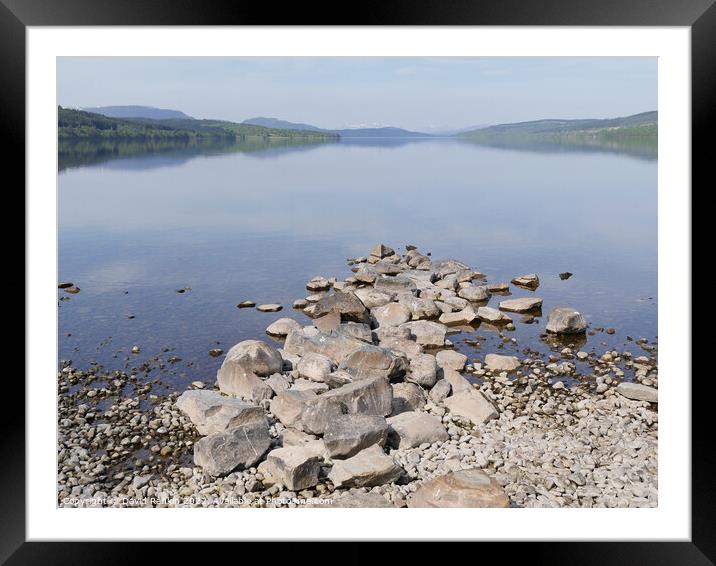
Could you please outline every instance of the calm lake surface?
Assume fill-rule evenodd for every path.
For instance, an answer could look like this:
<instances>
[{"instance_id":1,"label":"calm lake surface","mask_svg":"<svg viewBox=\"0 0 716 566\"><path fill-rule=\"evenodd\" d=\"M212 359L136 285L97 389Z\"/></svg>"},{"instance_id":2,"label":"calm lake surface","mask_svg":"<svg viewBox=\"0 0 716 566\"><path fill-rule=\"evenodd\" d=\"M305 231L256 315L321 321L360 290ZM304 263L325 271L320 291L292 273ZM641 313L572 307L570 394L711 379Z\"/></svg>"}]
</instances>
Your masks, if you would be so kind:
<instances>
[{"instance_id":1,"label":"calm lake surface","mask_svg":"<svg viewBox=\"0 0 716 566\"><path fill-rule=\"evenodd\" d=\"M346 277L352 274L345 258L367 255L372 245L382 241L402 253L407 242L438 259L457 258L488 275L488 282L502 282L533 271L539 274L542 286L534 293L511 286L512 297L535 295L544 298L543 317L538 324L523 324L515 314L516 331L505 334L518 342L502 346L498 335L483 328L449 337L464 354L481 360L487 352L517 353L526 347L547 352L551 347L540 339L550 308L567 305L582 311L593 327L615 327L615 335L598 332L576 346L601 353L611 346L643 354L627 337L657 339L657 162L654 153L615 148L525 147L491 147L438 139L425 141L365 140L313 145L246 144L196 148L154 148L146 154L132 147L91 152L85 147L59 151L59 281L73 281L82 291L74 296L58 291L59 318L59 357L83 369L95 362L110 370L132 368L157 355L166 365L149 373L173 389L182 389L196 378L212 384L223 357L211 358L207 351L218 346L226 351L242 339L272 340L264 332L272 321L289 315L307 325L311 320L291 308L293 300L306 296L305 283L315 275ZM276 314L235 307L247 298L259 303L278 302L285 308ZM464 338L485 337L479 350L463 342ZM575 274L565 281L557 275L565 270ZM133 345L141 345L141 354L130 354ZM504 298L493 295L490 307Z\"/></svg>"}]
</instances>

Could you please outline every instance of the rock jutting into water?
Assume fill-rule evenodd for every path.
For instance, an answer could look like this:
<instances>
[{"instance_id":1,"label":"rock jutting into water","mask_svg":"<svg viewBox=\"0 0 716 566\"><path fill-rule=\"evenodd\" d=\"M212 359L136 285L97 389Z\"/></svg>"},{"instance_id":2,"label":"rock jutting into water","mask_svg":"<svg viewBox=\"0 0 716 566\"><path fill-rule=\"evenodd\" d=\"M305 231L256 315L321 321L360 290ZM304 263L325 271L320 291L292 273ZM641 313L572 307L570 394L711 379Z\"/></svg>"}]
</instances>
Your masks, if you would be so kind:
<instances>
[{"instance_id":1,"label":"rock jutting into water","mask_svg":"<svg viewBox=\"0 0 716 566\"><path fill-rule=\"evenodd\" d=\"M648 356L610 350L600 353L584 351L586 321L576 309L552 306L543 339L553 348L549 356L524 349L518 357L514 340L502 333L541 316L542 298L519 297L488 306L492 292L502 292L507 285L487 283L483 274L459 260L434 260L411 245L402 256L385 244L377 244L366 257L348 260L353 274L343 280L325 276L314 276L305 286L313 296L293 302L311 323L280 317L265 329L272 338L240 341L228 351L215 378L204 376L186 391L167 394L151 382L143 382L136 371L107 373L95 368L86 372L65 365L58 374L59 403L58 501L61 506L122 506L129 497L147 506L356 507L653 507L657 506L658 373L655 346L637 341ZM480 333L464 342L473 345L472 357L461 352L459 334L475 332L480 327L500 337L493 351ZM532 274L513 279L515 286L535 289L540 280ZM527 314L513 322L504 311ZM260 305L259 310L279 310L281 305ZM626 372L634 375L634 383L625 380ZM224 353L215 347L212 357Z\"/></svg>"}]
</instances>

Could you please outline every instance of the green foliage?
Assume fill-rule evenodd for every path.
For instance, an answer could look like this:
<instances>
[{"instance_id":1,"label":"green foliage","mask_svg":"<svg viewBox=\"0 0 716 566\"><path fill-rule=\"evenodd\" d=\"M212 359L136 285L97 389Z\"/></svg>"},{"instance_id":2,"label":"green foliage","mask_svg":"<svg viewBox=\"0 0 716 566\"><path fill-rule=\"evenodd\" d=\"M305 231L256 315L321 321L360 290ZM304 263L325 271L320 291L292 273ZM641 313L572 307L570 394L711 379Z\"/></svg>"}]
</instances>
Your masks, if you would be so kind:
<instances>
[{"instance_id":1,"label":"green foliage","mask_svg":"<svg viewBox=\"0 0 716 566\"><path fill-rule=\"evenodd\" d=\"M234 140L255 136L267 138L291 138L317 140L330 140L338 138L335 134L309 131L267 128L259 126L214 120L172 119L158 120L135 118L113 118L83 111L64 108L60 106L58 110L58 139L63 140L93 139L98 140L181 140L186 142L216 139Z\"/></svg>"}]
</instances>

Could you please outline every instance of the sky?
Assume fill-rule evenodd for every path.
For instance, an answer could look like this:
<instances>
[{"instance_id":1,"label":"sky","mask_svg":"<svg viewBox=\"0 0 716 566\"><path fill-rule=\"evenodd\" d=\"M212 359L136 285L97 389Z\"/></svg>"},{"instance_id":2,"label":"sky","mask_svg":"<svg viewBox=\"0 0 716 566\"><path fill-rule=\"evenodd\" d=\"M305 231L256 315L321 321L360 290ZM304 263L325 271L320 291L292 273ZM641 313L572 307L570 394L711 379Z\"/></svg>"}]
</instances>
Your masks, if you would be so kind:
<instances>
[{"instance_id":1,"label":"sky","mask_svg":"<svg viewBox=\"0 0 716 566\"><path fill-rule=\"evenodd\" d=\"M491 57L487 58L315 57L193 58L179 57L61 57L57 59L57 104L75 108L114 105L141 105L180 110L193 117L242 121L256 116L272 117L326 128L396 126L425 132L548 118L605 118L623 116L657 109L657 59L624 57Z\"/></svg>"}]
</instances>

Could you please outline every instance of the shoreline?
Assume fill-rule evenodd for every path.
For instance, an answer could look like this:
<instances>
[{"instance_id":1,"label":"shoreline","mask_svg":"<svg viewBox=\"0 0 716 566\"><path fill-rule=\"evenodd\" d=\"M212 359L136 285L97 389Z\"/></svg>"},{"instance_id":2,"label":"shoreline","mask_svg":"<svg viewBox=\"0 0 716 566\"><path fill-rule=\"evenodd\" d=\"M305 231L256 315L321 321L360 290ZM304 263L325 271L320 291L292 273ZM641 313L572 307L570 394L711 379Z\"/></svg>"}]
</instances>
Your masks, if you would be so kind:
<instances>
[{"instance_id":1,"label":"shoreline","mask_svg":"<svg viewBox=\"0 0 716 566\"><path fill-rule=\"evenodd\" d=\"M506 326L522 316L508 309L484 308L491 294L479 274L458 261L434 262L410 246L403 257L381 244L368 257L349 260L355 275L341 282L317 276L307 284L310 298L301 309L313 319L313 326L280 319L269 326L271 336L286 336L282 349L259 341L244 341L227 352L216 383L197 383L184 393L157 394L158 384L144 383L136 374L64 367L58 373L59 413L58 506L247 506L254 507L335 506L366 507L445 506L425 497L426 485L465 474L490 481L489 505L476 505L476 496L485 497L484 488L473 484L456 488L462 506L562 507L653 507L657 505L658 404L625 397L656 394L658 371L656 346L648 346L648 356L610 350L599 356L565 346L557 355L534 352L521 358L481 353L471 360L451 348L450 332L479 319ZM213 454L206 440L259 422L257 436L266 446L259 458L216 467L227 454ZM235 419L221 423L199 407L204 401ZM635 371L636 389L619 385L627 369ZM589 362L590 376L576 372L575 360ZM366 466L361 477L346 470L357 463ZM331 430L333 420L350 423L346 430ZM197 465L196 444L205 447Z\"/></svg>"}]
</instances>

